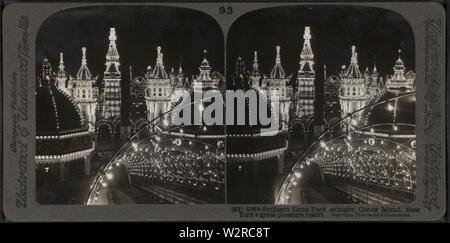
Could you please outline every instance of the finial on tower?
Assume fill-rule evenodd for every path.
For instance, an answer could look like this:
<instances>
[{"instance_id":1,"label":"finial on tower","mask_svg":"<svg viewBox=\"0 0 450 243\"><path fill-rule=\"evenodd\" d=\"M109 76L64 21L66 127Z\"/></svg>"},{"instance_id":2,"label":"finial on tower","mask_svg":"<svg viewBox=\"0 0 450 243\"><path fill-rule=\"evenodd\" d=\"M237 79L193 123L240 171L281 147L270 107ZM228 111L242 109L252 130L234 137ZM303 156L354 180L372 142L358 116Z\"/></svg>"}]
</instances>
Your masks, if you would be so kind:
<instances>
[{"instance_id":1,"label":"finial on tower","mask_svg":"<svg viewBox=\"0 0 450 243\"><path fill-rule=\"evenodd\" d=\"M356 64L357 62L357 57L358 53L356 51L356 46L354 45L353 44L351 48L352 52L351 62Z\"/></svg>"},{"instance_id":2,"label":"finial on tower","mask_svg":"<svg viewBox=\"0 0 450 243\"><path fill-rule=\"evenodd\" d=\"M376 74L377 73L376 60L376 55L374 55L374 63L373 70L373 74Z\"/></svg>"},{"instance_id":3,"label":"finial on tower","mask_svg":"<svg viewBox=\"0 0 450 243\"><path fill-rule=\"evenodd\" d=\"M281 59L280 54L281 47L278 45L276 47L276 63L281 63Z\"/></svg>"},{"instance_id":4,"label":"finial on tower","mask_svg":"<svg viewBox=\"0 0 450 243\"><path fill-rule=\"evenodd\" d=\"M305 40L310 40L311 38L310 28L309 26L305 26L305 28L303 38Z\"/></svg>"},{"instance_id":5,"label":"finial on tower","mask_svg":"<svg viewBox=\"0 0 450 243\"><path fill-rule=\"evenodd\" d=\"M257 51L254 51L254 59L253 66L254 68L258 68L259 64L258 66L258 58Z\"/></svg>"},{"instance_id":6,"label":"finial on tower","mask_svg":"<svg viewBox=\"0 0 450 243\"><path fill-rule=\"evenodd\" d=\"M115 41L117 39L116 35L115 28L111 27L110 30L109 40L111 41Z\"/></svg>"},{"instance_id":7,"label":"finial on tower","mask_svg":"<svg viewBox=\"0 0 450 243\"><path fill-rule=\"evenodd\" d=\"M157 46L157 64L161 64L162 66L163 62L163 55L161 51L162 50L161 46Z\"/></svg>"},{"instance_id":8,"label":"finial on tower","mask_svg":"<svg viewBox=\"0 0 450 243\"><path fill-rule=\"evenodd\" d=\"M86 49L87 51L86 47L82 47L82 65L86 65L87 64L86 53Z\"/></svg>"},{"instance_id":9,"label":"finial on tower","mask_svg":"<svg viewBox=\"0 0 450 243\"><path fill-rule=\"evenodd\" d=\"M59 67L61 70L65 68L64 67L63 54L64 53L60 52L60 63Z\"/></svg>"}]
</instances>

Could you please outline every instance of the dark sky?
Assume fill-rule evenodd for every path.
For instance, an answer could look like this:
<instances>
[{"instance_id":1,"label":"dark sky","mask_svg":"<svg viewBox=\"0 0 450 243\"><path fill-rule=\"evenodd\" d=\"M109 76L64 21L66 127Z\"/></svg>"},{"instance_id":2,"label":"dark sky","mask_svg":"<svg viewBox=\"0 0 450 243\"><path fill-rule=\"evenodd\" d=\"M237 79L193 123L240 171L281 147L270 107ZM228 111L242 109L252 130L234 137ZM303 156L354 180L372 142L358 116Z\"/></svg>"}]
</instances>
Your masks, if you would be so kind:
<instances>
[{"instance_id":1,"label":"dark sky","mask_svg":"<svg viewBox=\"0 0 450 243\"><path fill-rule=\"evenodd\" d=\"M53 68L57 68L59 61L59 52L63 51L66 69L71 75L75 76L81 63L81 49L84 45L87 49L88 65L93 76L104 72L105 57L109 42L109 27L115 27L118 38L116 42L120 56L121 65L125 67L132 66L134 76L142 74L148 65L154 67L156 60L156 47L160 45L164 54L164 61L167 73L173 67L178 67L180 59L184 70L189 76L198 74L198 68L203 58L203 49L207 50L207 56L213 69L224 74L224 39L222 31L214 19L200 12L179 8L147 6L98 6L72 9L60 12L48 18L41 27L37 39L37 57L39 61L45 56L52 62Z\"/></svg>"},{"instance_id":2,"label":"dark sky","mask_svg":"<svg viewBox=\"0 0 450 243\"><path fill-rule=\"evenodd\" d=\"M251 12L239 18L232 26L228 36L227 51L227 74L231 73L237 56L244 57L248 68L251 68L254 50L258 51L260 70L268 76L275 62L275 46L280 44L283 67L288 74L297 72L299 65L299 58L303 42L304 26L310 26L312 34L312 46L315 56L316 72L322 72L322 65L327 65L328 76L336 73L342 65L349 65L352 44L356 45L361 69L369 65L371 70L375 54L379 73L383 75L392 73L393 66L398 56L398 48L402 49L402 57L408 69L414 69L414 36L411 28L404 18L396 13L384 9L361 7L316 6L310 7L286 7L268 8Z\"/></svg>"}]
</instances>

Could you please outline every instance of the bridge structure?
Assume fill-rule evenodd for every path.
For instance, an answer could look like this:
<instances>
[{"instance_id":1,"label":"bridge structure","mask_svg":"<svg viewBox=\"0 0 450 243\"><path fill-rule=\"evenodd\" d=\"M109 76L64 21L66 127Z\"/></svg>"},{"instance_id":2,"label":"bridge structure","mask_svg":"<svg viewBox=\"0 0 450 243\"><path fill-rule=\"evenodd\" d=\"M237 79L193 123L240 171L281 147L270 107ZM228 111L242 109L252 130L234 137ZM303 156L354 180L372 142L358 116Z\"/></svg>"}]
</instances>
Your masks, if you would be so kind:
<instances>
[{"instance_id":1,"label":"bridge structure","mask_svg":"<svg viewBox=\"0 0 450 243\"><path fill-rule=\"evenodd\" d=\"M173 109L162 114L146 124L128 140L121 145L119 149L102 169L98 173L91 184L89 194L85 204L90 205L123 204L188 204L211 203L224 203L225 197L225 155L223 138L225 134L209 137L203 140L204 135L194 133L198 130L202 131L206 130L183 125L179 126L170 123L170 114Z\"/></svg>"},{"instance_id":2,"label":"bridge structure","mask_svg":"<svg viewBox=\"0 0 450 243\"><path fill-rule=\"evenodd\" d=\"M383 96L378 100L346 116L334 123L315 140L296 161L282 182L275 197L275 204L351 203L384 204L410 203L415 199L416 185L416 152L415 113L415 92L409 93L391 93Z\"/></svg>"}]
</instances>

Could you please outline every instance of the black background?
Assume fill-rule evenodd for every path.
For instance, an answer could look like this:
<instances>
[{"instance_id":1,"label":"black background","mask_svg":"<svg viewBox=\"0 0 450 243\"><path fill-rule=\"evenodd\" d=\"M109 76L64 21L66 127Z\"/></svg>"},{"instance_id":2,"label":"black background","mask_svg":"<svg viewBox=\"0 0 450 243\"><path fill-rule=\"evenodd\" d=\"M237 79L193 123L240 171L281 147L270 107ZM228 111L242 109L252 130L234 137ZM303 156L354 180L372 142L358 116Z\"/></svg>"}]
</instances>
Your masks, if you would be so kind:
<instances>
[{"instance_id":1,"label":"black background","mask_svg":"<svg viewBox=\"0 0 450 243\"><path fill-rule=\"evenodd\" d=\"M212 17L197 11L172 7L144 6L97 6L91 7L74 8L59 12L46 19L39 31L36 42L38 63L46 56L52 64L53 68L57 68L59 61L59 52L63 52L66 70L74 77L81 64L81 49L84 45L87 49L88 66L93 76L105 72L105 57L109 43L109 27L116 27L117 42L116 41L122 67L132 66L134 76L143 74L149 64L154 68L156 61L156 46L161 45L164 56L165 69L168 74L173 66L177 70L180 60L186 76L198 75L198 70L204 55L203 50L207 50L207 57L213 69L224 74L224 40L222 31L217 23Z\"/></svg>"},{"instance_id":2,"label":"black background","mask_svg":"<svg viewBox=\"0 0 450 243\"><path fill-rule=\"evenodd\" d=\"M227 41L227 74L231 75L237 56L243 57L250 70L253 62L253 52L258 51L260 71L268 76L275 63L275 46L280 44L282 64L287 74L297 73L299 66L300 54L303 44L304 26L311 26L311 42L316 64L316 73L323 73L323 65L327 65L327 72L328 76L335 74L339 71L342 65L349 66L351 54L351 45L356 45L361 72L368 66L371 72L375 58L378 71L382 76L393 73L392 69L398 57L398 49L402 50L401 56L407 68L414 70L415 60L414 34L408 22L400 15L392 11L379 8L348 6L291 6L270 8L253 11L242 16L231 26Z\"/></svg>"}]
</instances>

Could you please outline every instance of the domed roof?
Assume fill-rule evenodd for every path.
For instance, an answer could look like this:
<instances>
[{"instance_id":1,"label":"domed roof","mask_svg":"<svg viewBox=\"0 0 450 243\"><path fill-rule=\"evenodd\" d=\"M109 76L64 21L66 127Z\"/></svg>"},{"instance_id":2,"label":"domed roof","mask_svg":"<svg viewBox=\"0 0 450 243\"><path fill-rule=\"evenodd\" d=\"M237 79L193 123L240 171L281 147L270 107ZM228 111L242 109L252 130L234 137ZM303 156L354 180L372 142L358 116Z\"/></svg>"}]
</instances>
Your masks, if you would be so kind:
<instances>
[{"instance_id":1,"label":"domed roof","mask_svg":"<svg viewBox=\"0 0 450 243\"><path fill-rule=\"evenodd\" d=\"M51 72L51 69L48 69L48 60L44 60L43 67L47 67L47 71L43 71L40 78L39 76L36 92L36 134L55 135L65 131L84 129L78 110L67 95L55 87L55 81Z\"/></svg>"}]
</instances>

